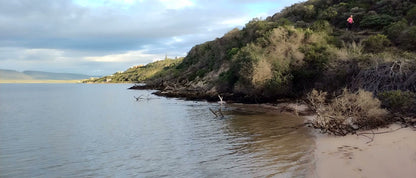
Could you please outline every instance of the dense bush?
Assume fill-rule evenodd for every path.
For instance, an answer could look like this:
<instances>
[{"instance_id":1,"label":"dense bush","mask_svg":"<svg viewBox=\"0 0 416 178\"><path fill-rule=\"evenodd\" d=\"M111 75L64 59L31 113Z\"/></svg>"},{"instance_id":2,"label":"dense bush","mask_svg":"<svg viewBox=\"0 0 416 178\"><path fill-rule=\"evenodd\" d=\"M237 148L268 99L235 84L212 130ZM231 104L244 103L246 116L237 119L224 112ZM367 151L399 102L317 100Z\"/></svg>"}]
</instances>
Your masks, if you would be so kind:
<instances>
[{"instance_id":1,"label":"dense bush","mask_svg":"<svg viewBox=\"0 0 416 178\"><path fill-rule=\"evenodd\" d=\"M307 75L310 77L315 77L319 75L326 67L328 62L329 62L331 55L328 49L328 45L324 44L316 43L311 43L313 44L308 44L304 46L300 49L304 54L305 55L304 64L301 69L304 72L308 73Z\"/></svg>"},{"instance_id":2,"label":"dense bush","mask_svg":"<svg viewBox=\"0 0 416 178\"><path fill-rule=\"evenodd\" d=\"M406 19L403 19L403 20L396 22L388 26L384 29L385 32L389 38L390 39L395 42L398 43L400 42L398 38L404 30L408 28L408 23Z\"/></svg>"},{"instance_id":3,"label":"dense bush","mask_svg":"<svg viewBox=\"0 0 416 178\"><path fill-rule=\"evenodd\" d=\"M415 25L416 25L416 24L414 24L416 21L416 5L408 11L406 16L407 20L411 23L409 24Z\"/></svg>"},{"instance_id":4,"label":"dense bush","mask_svg":"<svg viewBox=\"0 0 416 178\"><path fill-rule=\"evenodd\" d=\"M416 26L411 26L403 32L399 39L401 42L401 44L400 44L404 49L411 50L416 50Z\"/></svg>"},{"instance_id":5,"label":"dense bush","mask_svg":"<svg viewBox=\"0 0 416 178\"><path fill-rule=\"evenodd\" d=\"M412 92L408 91L395 90L391 91L386 91L378 94L378 96L382 102L383 106L385 107L392 112L395 113L404 114L402 115L411 114L416 115L416 94Z\"/></svg>"},{"instance_id":6,"label":"dense bush","mask_svg":"<svg viewBox=\"0 0 416 178\"><path fill-rule=\"evenodd\" d=\"M331 32L332 34L333 29L331 25L330 25L328 21L324 20L320 20L316 21L312 24L311 29L318 32L325 32L330 34Z\"/></svg>"},{"instance_id":7,"label":"dense bush","mask_svg":"<svg viewBox=\"0 0 416 178\"><path fill-rule=\"evenodd\" d=\"M283 10L282 14L283 14L288 17L291 21L296 21L303 20L308 22L312 20L316 17L316 9L314 5L313 4L301 3L300 4L296 4Z\"/></svg>"},{"instance_id":8,"label":"dense bush","mask_svg":"<svg viewBox=\"0 0 416 178\"><path fill-rule=\"evenodd\" d=\"M376 14L374 15L370 15L364 16L364 17L360 23L360 27L373 29L380 30L394 22L395 19L392 17L388 15L384 14L380 15Z\"/></svg>"},{"instance_id":9,"label":"dense bush","mask_svg":"<svg viewBox=\"0 0 416 178\"><path fill-rule=\"evenodd\" d=\"M280 18L277 22L277 23L279 26L283 26L294 25L292 24L294 23L289 20L285 18Z\"/></svg>"},{"instance_id":10,"label":"dense bush","mask_svg":"<svg viewBox=\"0 0 416 178\"><path fill-rule=\"evenodd\" d=\"M372 93L362 90L360 90L354 93L344 89L341 95L333 99L328 103L324 102L327 100L327 93L314 90L308 95L308 100L310 104L316 111L317 115L315 119L310 122L312 126L319 129L325 133L337 135L344 135L355 132L360 129L371 129L387 123L385 119L388 113L387 111L381 108L381 102L376 98L374 98Z\"/></svg>"},{"instance_id":11,"label":"dense bush","mask_svg":"<svg viewBox=\"0 0 416 178\"><path fill-rule=\"evenodd\" d=\"M333 20L338 14L337 9L333 7L330 7L321 12L320 17L322 19L329 20Z\"/></svg>"},{"instance_id":12,"label":"dense bush","mask_svg":"<svg viewBox=\"0 0 416 178\"><path fill-rule=\"evenodd\" d=\"M377 34L378 35L373 35L369 37L365 40L363 41L364 49L367 52L382 52L385 48L391 44L390 40L385 35Z\"/></svg>"},{"instance_id":13,"label":"dense bush","mask_svg":"<svg viewBox=\"0 0 416 178\"><path fill-rule=\"evenodd\" d=\"M303 66L305 55L299 50L303 43L310 41L315 41L321 38L313 35L307 38L303 29L296 29L292 26L282 26L272 30L254 43L251 43L242 48L238 52L233 59L230 70L236 72L238 80L235 84L234 88L234 92L249 95L257 95L272 98L281 95L288 95L291 89L292 77L290 70L291 65ZM222 75L224 79L236 79L231 75L224 73Z\"/></svg>"}]
</instances>

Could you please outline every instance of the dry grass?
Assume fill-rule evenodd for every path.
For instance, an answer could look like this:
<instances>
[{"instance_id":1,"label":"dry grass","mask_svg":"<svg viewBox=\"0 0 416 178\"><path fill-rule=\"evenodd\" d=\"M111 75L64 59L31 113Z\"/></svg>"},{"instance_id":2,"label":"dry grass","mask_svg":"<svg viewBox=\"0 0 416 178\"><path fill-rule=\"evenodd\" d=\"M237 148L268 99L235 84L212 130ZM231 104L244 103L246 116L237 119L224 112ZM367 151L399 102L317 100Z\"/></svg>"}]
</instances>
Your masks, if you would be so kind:
<instances>
[{"instance_id":1,"label":"dry grass","mask_svg":"<svg viewBox=\"0 0 416 178\"><path fill-rule=\"evenodd\" d=\"M355 132L357 130L375 128L387 123L385 119L388 113L386 110L381 108L381 103L378 99L374 97L372 93L362 90L353 93L346 89L344 89L341 95L333 99L328 103L324 102L327 98L327 93L314 90L308 95L308 101L316 111L317 115L316 119L311 122L312 126L321 130L326 133L337 135L344 135Z\"/></svg>"},{"instance_id":2,"label":"dry grass","mask_svg":"<svg viewBox=\"0 0 416 178\"><path fill-rule=\"evenodd\" d=\"M343 43L343 47L338 49L339 48L330 48L331 52L335 54L335 55L338 60L345 61L349 60L354 59L362 55L363 51L363 47L362 43L359 43L354 42L350 43Z\"/></svg>"}]
</instances>

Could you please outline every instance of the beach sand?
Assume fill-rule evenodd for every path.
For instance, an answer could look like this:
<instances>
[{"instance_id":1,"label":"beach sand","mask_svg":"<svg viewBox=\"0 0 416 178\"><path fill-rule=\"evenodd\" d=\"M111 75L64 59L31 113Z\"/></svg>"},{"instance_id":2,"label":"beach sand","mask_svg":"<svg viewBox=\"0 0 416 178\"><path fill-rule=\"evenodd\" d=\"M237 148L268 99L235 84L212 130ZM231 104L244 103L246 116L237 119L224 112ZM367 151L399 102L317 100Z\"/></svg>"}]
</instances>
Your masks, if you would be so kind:
<instances>
[{"instance_id":1,"label":"beach sand","mask_svg":"<svg viewBox=\"0 0 416 178\"><path fill-rule=\"evenodd\" d=\"M349 135L342 137L325 135L316 133L316 143L314 167L308 177L331 178L398 178L416 178L416 131L411 128L402 128L398 125L393 124L387 128L372 130L376 133L378 132L393 131L388 133L380 134L375 134L372 141L373 134L357 135ZM365 131L365 133L372 133L372 131Z\"/></svg>"}]
</instances>

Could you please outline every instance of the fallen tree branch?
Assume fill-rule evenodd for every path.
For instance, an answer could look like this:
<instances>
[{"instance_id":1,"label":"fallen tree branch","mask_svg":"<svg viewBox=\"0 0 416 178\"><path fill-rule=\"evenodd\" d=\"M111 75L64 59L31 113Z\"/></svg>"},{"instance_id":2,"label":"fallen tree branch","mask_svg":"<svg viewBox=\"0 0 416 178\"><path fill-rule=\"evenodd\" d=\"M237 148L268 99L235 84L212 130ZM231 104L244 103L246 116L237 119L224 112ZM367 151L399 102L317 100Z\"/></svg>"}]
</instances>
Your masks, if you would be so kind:
<instances>
[{"instance_id":1,"label":"fallen tree branch","mask_svg":"<svg viewBox=\"0 0 416 178\"><path fill-rule=\"evenodd\" d=\"M223 113L222 112L221 107L218 111L222 118L224 117Z\"/></svg>"},{"instance_id":2,"label":"fallen tree branch","mask_svg":"<svg viewBox=\"0 0 416 178\"><path fill-rule=\"evenodd\" d=\"M386 131L378 132L367 133L369 132L358 133L357 135L366 134L380 134L391 133L401 129L405 127L401 127L393 130Z\"/></svg>"},{"instance_id":3,"label":"fallen tree branch","mask_svg":"<svg viewBox=\"0 0 416 178\"><path fill-rule=\"evenodd\" d=\"M371 129L371 133L367 132L359 133L355 134L358 136L362 136L366 137L370 139L370 141L366 142L366 144L370 143L374 141L374 138L376 134L380 134L391 133L401 129L405 127L401 127L399 128L398 128L394 130L385 131L379 132L375 132L372 130ZM368 134L372 134L372 137L367 136Z\"/></svg>"},{"instance_id":4,"label":"fallen tree branch","mask_svg":"<svg viewBox=\"0 0 416 178\"><path fill-rule=\"evenodd\" d=\"M135 97L134 95L134 97L136 100L137 101L141 100L143 95L138 96L140 97Z\"/></svg>"},{"instance_id":5,"label":"fallen tree branch","mask_svg":"<svg viewBox=\"0 0 416 178\"><path fill-rule=\"evenodd\" d=\"M218 116L210 107L209 110L216 116L214 117L218 117Z\"/></svg>"}]
</instances>

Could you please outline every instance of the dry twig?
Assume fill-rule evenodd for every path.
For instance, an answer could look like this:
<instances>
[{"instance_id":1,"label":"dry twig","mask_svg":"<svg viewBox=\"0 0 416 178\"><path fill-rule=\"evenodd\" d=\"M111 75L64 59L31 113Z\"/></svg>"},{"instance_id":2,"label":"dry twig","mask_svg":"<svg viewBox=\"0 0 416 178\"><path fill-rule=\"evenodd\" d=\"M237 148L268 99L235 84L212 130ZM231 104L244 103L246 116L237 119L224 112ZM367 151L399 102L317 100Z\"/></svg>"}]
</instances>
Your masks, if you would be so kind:
<instances>
[{"instance_id":1,"label":"dry twig","mask_svg":"<svg viewBox=\"0 0 416 178\"><path fill-rule=\"evenodd\" d=\"M370 141L366 142L366 144L371 143L373 141L376 134L380 134L391 133L399 130L405 127L402 127L392 130L379 132L375 132L372 130L371 129L371 133L367 132L358 133L357 136L362 136L366 137L370 139ZM372 134L372 137L367 136L368 134Z\"/></svg>"}]
</instances>

